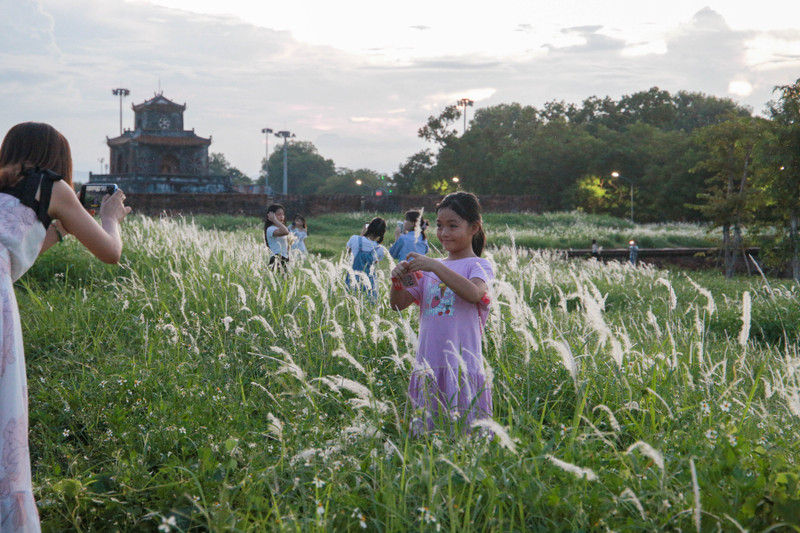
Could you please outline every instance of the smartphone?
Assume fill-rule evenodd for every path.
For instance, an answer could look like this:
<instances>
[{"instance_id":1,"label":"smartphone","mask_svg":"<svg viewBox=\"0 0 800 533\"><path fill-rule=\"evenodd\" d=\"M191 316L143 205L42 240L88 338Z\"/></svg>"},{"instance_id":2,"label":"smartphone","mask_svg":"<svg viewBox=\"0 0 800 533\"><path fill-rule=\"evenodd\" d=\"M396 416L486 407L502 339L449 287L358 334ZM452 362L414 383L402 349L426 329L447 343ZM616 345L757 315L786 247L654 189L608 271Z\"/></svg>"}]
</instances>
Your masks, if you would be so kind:
<instances>
[{"instance_id":1,"label":"smartphone","mask_svg":"<svg viewBox=\"0 0 800 533\"><path fill-rule=\"evenodd\" d=\"M404 222L402 221L398 221L397 224L397 228L402 231L404 227Z\"/></svg>"},{"instance_id":2,"label":"smartphone","mask_svg":"<svg viewBox=\"0 0 800 533\"><path fill-rule=\"evenodd\" d=\"M80 202L86 210L97 209L101 206L102 200L106 194L112 195L119 187L115 184L93 183L82 185L79 195Z\"/></svg>"}]
</instances>

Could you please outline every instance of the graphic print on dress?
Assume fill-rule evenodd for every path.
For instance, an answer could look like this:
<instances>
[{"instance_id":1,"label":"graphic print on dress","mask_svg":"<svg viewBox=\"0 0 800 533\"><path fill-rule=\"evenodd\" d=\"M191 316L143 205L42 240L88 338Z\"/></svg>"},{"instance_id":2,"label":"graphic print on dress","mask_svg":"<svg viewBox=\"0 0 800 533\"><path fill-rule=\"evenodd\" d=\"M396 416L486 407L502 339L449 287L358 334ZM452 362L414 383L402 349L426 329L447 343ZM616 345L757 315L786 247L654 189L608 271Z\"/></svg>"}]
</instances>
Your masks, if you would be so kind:
<instances>
[{"instance_id":1,"label":"graphic print on dress","mask_svg":"<svg viewBox=\"0 0 800 533\"><path fill-rule=\"evenodd\" d=\"M454 315L455 293L443 282L439 282L441 283L428 285L426 289L425 300L428 303L423 314L427 316L436 316L451 317Z\"/></svg>"}]
</instances>

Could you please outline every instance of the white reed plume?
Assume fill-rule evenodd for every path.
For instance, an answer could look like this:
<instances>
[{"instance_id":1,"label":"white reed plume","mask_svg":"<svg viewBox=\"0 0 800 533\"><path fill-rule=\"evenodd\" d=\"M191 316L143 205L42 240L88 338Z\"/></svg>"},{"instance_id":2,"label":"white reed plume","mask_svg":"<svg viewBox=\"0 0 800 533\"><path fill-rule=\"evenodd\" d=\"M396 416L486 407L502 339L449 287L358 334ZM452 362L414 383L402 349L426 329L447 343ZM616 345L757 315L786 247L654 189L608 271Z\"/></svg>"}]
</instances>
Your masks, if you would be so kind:
<instances>
[{"instance_id":1,"label":"white reed plume","mask_svg":"<svg viewBox=\"0 0 800 533\"><path fill-rule=\"evenodd\" d=\"M659 399L666 408L668 412L670 419L674 420L674 415L670 407L664 399L663 397L662 397L655 391L649 387L647 387L646 390L647 391L654 395L655 397Z\"/></svg>"},{"instance_id":2,"label":"white reed plume","mask_svg":"<svg viewBox=\"0 0 800 533\"><path fill-rule=\"evenodd\" d=\"M598 409L600 409L604 411L608 414L609 418L609 422L613 430L618 432L621 431L621 427L616 418L612 410L607 406L603 404L599 404L593 408L592 412Z\"/></svg>"},{"instance_id":3,"label":"white reed plume","mask_svg":"<svg viewBox=\"0 0 800 533\"><path fill-rule=\"evenodd\" d=\"M565 342L556 340L551 338L546 340L546 343L553 347L557 351L560 356L561 362L568 371L573 381L576 391L578 386L578 367L569 345Z\"/></svg>"},{"instance_id":4,"label":"white reed plume","mask_svg":"<svg viewBox=\"0 0 800 533\"><path fill-rule=\"evenodd\" d=\"M633 451L638 449L642 454L650 458L663 473L664 470L664 461L663 456L660 452L653 448L647 443L643 441L637 441L626 449L626 454L631 454Z\"/></svg>"},{"instance_id":5,"label":"white reed plume","mask_svg":"<svg viewBox=\"0 0 800 533\"><path fill-rule=\"evenodd\" d=\"M346 360L354 367L362 373L366 375L366 371L364 368L347 350L342 347L338 349L333 351L332 355Z\"/></svg>"},{"instance_id":6,"label":"white reed plume","mask_svg":"<svg viewBox=\"0 0 800 533\"><path fill-rule=\"evenodd\" d=\"M695 525L697 532L701 533L701 513L700 492L694 459L690 457L690 466L694 499L694 504L693 513Z\"/></svg>"},{"instance_id":7,"label":"white reed plume","mask_svg":"<svg viewBox=\"0 0 800 533\"><path fill-rule=\"evenodd\" d=\"M293 375L300 381L305 382L305 373L293 360L290 354L285 350L276 346L271 346L270 349L274 352L283 356L286 361L267 356L261 356L263 357L274 360L279 363L280 367L276 374L288 373Z\"/></svg>"},{"instance_id":8,"label":"white reed plume","mask_svg":"<svg viewBox=\"0 0 800 533\"><path fill-rule=\"evenodd\" d=\"M485 429L494 434L494 437L498 439L498 444L511 452L516 454L516 443L517 439L512 439L504 427L490 418L484 418L473 421L471 425L472 428L480 428Z\"/></svg>"},{"instance_id":9,"label":"white reed plume","mask_svg":"<svg viewBox=\"0 0 800 533\"><path fill-rule=\"evenodd\" d=\"M628 501L632 503L636 508L639 512L642 519L645 520L646 516L644 509L640 501L633 491L629 488L625 488L622 492L619 497L619 501L623 502Z\"/></svg>"},{"instance_id":10,"label":"white reed plume","mask_svg":"<svg viewBox=\"0 0 800 533\"><path fill-rule=\"evenodd\" d=\"M248 319L248 323L254 321L258 322L262 325L269 335L275 336L274 330L264 317L258 315L254 315Z\"/></svg>"},{"instance_id":11,"label":"white reed plume","mask_svg":"<svg viewBox=\"0 0 800 533\"><path fill-rule=\"evenodd\" d=\"M675 292L669 280L663 277L657 279L655 283L663 285L668 288L669 296L669 306L670 310L675 310L677 307L677 297Z\"/></svg>"},{"instance_id":12,"label":"white reed plume","mask_svg":"<svg viewBox=\"0 0 800 533\"><path fill-rule=\"evenodd\" d=\"M247 307L247 301L246 292L243 286L233 282L229 283L237 289L237 290L241 306L243 308Z\"/></svg>"},{"instance_id":13,"label":"white reed plume","mask_svg":"<svg viewBox=\"0 0 800 533\"><path fill-rule=\"evenodd\" d=\"M749 290L743 293L742 316L742 329L739 335L738 342L745 348L749 339L751 321L751 298Z\"/></svg>"},{"instance_id":14,"label":"white reed plume","mask_svg":"<svg viewBox=\"0 0 800 533\"><path fill-rule=\"evenodd\" d=\"M597 480L597 476L591 469L579 467L573 464L561 460L551 455L548 454L544 457L561 469L574 475L579 478L585 478L589 481L593 481Z\"/></svg>"},{"instance_id":15,"label":"white reed plume","mask_svg":"<svg viewBox=\"0 0 800 533\"><path fill-rule=\"evenodd\" d=\"M653 313L651 308L649 308L647 314L648 322L652 325L657 339L660 339L662 334L658 321L657 317Z\"/></svg>"},{"instance_id":16,"label":"white reed plume","mask_svg":"<svg viewBox=\"0 0 800 533\"><path fill-rule=\"evenodd\" d=\"M268 430L276 436L280 440L282 440L283 423L276 417L272 413L268 413L267 418L269 422L268 426Z\"/></svg>"},{"instance_id":17,"label":"white reed plume","mask_svg":"<svg viewBox=\"0 0 800 533\"><path fill-rule=\"evenodd\" d=\"M709 315L709 316L713 315L716 311L716 304L713 296L711 292L698 284L690 277L687 275L686 277L692 286L702 295L706 298L707 302L705 308Z\"/></svg>"}]
</instances>

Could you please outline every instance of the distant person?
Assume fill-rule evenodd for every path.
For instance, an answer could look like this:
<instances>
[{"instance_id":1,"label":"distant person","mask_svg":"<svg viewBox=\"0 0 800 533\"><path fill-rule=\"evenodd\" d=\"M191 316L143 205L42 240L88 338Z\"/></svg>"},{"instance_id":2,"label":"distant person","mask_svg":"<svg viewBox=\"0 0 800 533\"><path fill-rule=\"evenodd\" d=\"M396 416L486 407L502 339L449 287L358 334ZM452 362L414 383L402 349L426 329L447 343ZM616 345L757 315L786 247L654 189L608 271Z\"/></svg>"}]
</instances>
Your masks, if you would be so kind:
<instances>
[{"instance_id":1,"label":"distant person","mask_svg":"<svg viewBox=\"0 0 800 533\"><path fill-rule=\"evenodd\" d=\"M390 255L396 260L405 260L410 252L415 252L425 256L429 249L425 231L428 226L427 222L422 216L422 211L414 209L406 212L404 221L399 222L395 230L395 241L389 249Z\"/></svg>"},{"instance_id":2,"label":"distant person","mask_svg":"<svg viewBox=\"0 0 800 533\"><path fill-rule=\"evenodd\" d=\"M289 229L294 238L294 241L291 247L291 249L302 254L307 254L307 249L305 243L305 241L308 236L308 231L305 218L300 215L296 215Z\"/></svg>"},{"instance_id":3,"label":"distant person","mask_svg":"<svg viewBox=\"0 0 800 533\"><path fill-rule=\"evenodd\" d=\"M0 531L34 533L40 532L40 522L33 494L28 439L28 394L21 322L13 285L33 264L37 256L62 239L64 235L71 234L94 255L105 263L117 264L123 249L119 226L130 210L124 204L125 194L119 189L112 195L103 197L99 209L100 225L81 205L72 187L72 161L70 147L65 137L51 126L43 123L26 122L10 128L0 147L0 438ZM67 327L82 327L72 316L58 316L56 320Z\"/></svg>"},{"instance_id":4,"label":"distant person","mask_svg":"<svg viewBox=\"0 0 800 533\"><path fill-rule=\"evenodd\" d=\"M591 246L591 257L596 258L594 259L599 260L600 256L600 251L596 239L592 239Z\"/></svg>"},{"instance_id":5,"label":"distant person","mask_svg":"<svg viewBox=\"0 0 800 533\"><path fill-rule=\"evenodd\" d=\"M285 208L280 204L273 204L268 207L265 218L264 232L266 245L271 254L269 260L269 267L274 271L285 271L289 258L289 251L287 235L289 234L289 230L285 225Z\"/></svg>"},{"instance_id":6,"label":"distant person","mask_svg":"<svg viewBox=\"0 0 800 533\"><path fill-rule=\"evenodd\" d=\"M457 192L446 195L437 206L436 217L437 236L448 256L437 260L412 251L408 260L400 261L392 271L393 287L390 293L390 308L400 311L415 303L419 305L419 338L417 354L409 385L409 394L413 410L422 410L424 419L414 418L411 428L413 433L433 430L436 424L457 424L468 432L473 421L490 418L492 413L491 383L487 380L482 351L482 337L490 306L488 286L495 277L491 263L481 256L486 241L479 201L475 195L467 192ZM408 273L423 273L422 277L410 285L394 282L408 277Z\"/></svg>"},{"instance_id":7,"label":"distant person","mask_svg":"<svg viewBox=\"0 0 800 533\"><path fill-rule=\"evenodd\" d=\"M634 239L629 242L629 261L631 265L636 266L637 264L639 248L637 243Z\"/></svg>"},{"instance_id":8,"label":"distant person","mask_svg":"<svg viewBox=\"0 0 800 533\"><path fill-rule=\"evenodd\" d=\"M380 217L376 217L363 227L360 235L352 235L345 246L353 258L352 269L366 274L369 280L371 288L368 292L371 299L377 299L377 289L374 277L375 264L385 257L385 248L381 246L386 230L386 221ZM350 286L352 285L349 276L346 283ZM361 283L357 279L356 284Z\"/></svg>"}]
</instances>

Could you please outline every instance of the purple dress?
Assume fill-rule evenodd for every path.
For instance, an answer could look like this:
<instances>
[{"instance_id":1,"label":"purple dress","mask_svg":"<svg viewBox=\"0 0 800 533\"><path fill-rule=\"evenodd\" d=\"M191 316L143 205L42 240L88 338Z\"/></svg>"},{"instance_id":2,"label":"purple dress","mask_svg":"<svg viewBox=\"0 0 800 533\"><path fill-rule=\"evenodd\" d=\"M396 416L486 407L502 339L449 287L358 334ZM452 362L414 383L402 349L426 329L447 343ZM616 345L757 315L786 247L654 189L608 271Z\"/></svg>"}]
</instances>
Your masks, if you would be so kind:
<instances>
[{"instance_id":1,"label":"purple dress","mask_svg":"<svg viewBox=\"0 0 800 533\"><path fill-rule=\"evenodd\" d=\"M419 433L425 429L432 430L436 421L447 427L457 427L467 431L474 419L491 418L492 404L490 385L487 381L482 354L482 336L489 309L488 299L478 304L471 304L457 295L432 272L424 272L417 286L406 289L420 306L420 326L419 345L414 369L410 380L409 393L412 406L417 412L412 421L412 432ZM450 269L468 279L479 278L488 285L495 275L488 260L478 257L471 257L457 260L440 260Z\"/></svg>"},{"instance_id":2,"label":"purple dress","mask_svg":"<svg viewBox=\"0 0 800 533\"><path fill-rule=\"evenodd\" d=\"M38 533L40 529L39 518L33 496L28 443L28 396L21 324L13 284L34 262L40 251L50 220L47 214L53 179L60 179L54 175L38 173L26 177L15 186L0 192L0 335L0 533Z\"/></svg>"}]
</instances>

